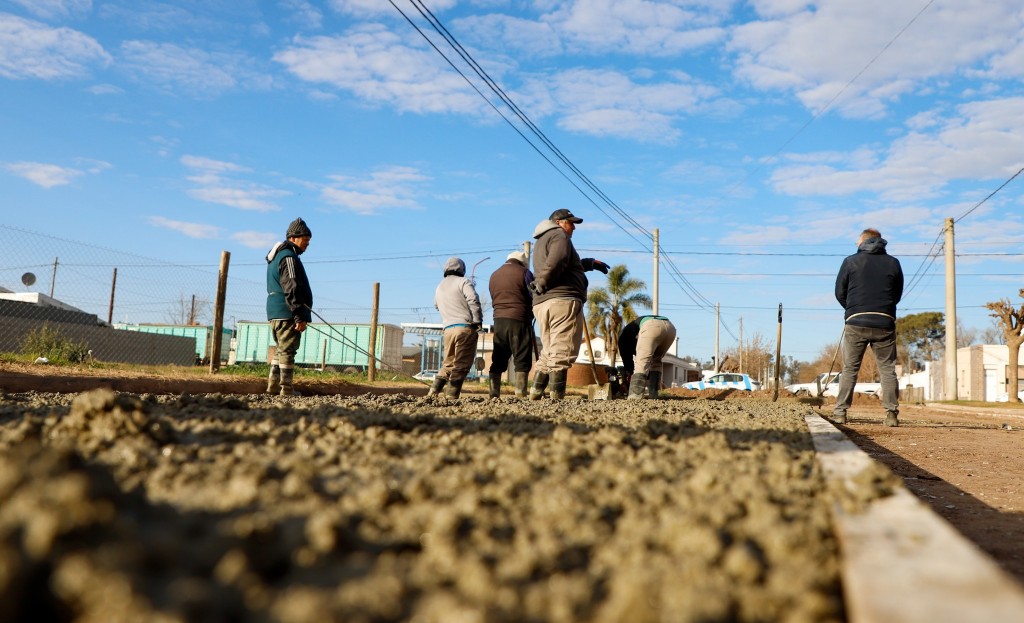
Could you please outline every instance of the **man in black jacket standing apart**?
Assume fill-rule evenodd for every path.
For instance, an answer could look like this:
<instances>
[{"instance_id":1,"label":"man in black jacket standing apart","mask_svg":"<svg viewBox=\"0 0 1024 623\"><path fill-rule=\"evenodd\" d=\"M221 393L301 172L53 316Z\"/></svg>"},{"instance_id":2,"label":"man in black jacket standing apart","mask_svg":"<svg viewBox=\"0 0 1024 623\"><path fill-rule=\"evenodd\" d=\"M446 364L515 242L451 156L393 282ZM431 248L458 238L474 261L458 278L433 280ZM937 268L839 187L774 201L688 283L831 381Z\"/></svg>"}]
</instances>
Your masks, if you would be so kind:
<instances>
[{"instance_id":1,"label":"man in black jacket standing apart","mask_svg":"<svg viewBox=\"0 0 1024 623\"><path fill-rule=\"evenodd\" d=\"M886 411L885 426L898 427L898 383L895 372L896 350L896 308L903 294L904 278L899 260L887 254L885 249L887 242L877 229L870 228L863 231L858 240L858 252L844 259L836 279L835 296L844 309L843 356L843 367L834 415L836 423L846 423L854 387L866 348L871 347L876 359L880 376L882 404Z\"/></svg>"},{"instance_id":2,"label":"man in black jacket standing apart","mask_svg":"<svg viewBox=\"0 0 1024 623\"><path fill-rule=\"evenodd\" d=\"M286 240L276 243L267 255L267 297L266 310L276 348L271 364L266 392L288 396L296 394L293 388L294 360L301 343L301 337L311 319L313 296L307 276L299 256L307 250L311 237L311 230L301 218L296 218L289 226L286 232Z\"/></svg>"}]
</instances>

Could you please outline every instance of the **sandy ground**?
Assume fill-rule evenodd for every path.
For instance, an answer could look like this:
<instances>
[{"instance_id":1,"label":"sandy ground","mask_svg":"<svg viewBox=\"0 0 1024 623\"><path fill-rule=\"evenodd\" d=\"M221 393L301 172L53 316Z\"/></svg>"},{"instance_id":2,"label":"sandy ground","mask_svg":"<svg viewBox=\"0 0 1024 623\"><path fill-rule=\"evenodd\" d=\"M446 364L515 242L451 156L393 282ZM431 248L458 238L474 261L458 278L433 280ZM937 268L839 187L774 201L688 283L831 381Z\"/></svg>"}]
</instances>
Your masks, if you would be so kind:
<instances>
[{"instance_id":1,"label":"sandy ground","mask_svg":"<svg viewBox=\"0 0 1024 623\"><path fill-rule=\"evenodd\" d=\"M824 489L802 418L809 408L826 414L830 407L790 398L674 391L662 401L585 401L577 395L562 403L486 399L483 388L470 388L459 401L423 397L426 386L369 388L350 385L303 387L315 396L285 399L250 394L249 386L220 379L216 394L190 380L189 394L167 394L167 379L53 379L32 370L0 368L0 604L0 621L224 621L844 621L836 551L826 510L836 494ZM900 429L883 428L877 402L856 402L845 432L1009 571L1023 580L1022 519L1020 416L984 410L968 413L904 406ZM101 390L75 394L95 385L115 385L122 394Z\"/></svg>"}]
</instances>

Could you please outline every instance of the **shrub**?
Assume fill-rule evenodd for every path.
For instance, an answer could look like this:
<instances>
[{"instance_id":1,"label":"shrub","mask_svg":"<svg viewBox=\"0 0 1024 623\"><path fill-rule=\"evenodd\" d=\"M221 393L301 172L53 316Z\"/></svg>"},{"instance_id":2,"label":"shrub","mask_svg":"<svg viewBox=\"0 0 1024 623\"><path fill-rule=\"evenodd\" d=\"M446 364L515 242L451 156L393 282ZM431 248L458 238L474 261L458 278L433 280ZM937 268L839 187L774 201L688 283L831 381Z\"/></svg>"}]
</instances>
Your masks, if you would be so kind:
<instances>
[{"instance_id":1,"label":"shrub","mask_svg":"<svg viewBox=\"0 0 1024 623\"><path fill-rule=\"evenodd\" d=\"M89 357L89 348L84 342L77 342L63 335L59 330L49 328L45 323L42 327L27 334L21 344L21 353L33 360L39 357L44 357L52 363L62 364L73 363L81 363L87 361Z\"/></svg>"}]
</instances>

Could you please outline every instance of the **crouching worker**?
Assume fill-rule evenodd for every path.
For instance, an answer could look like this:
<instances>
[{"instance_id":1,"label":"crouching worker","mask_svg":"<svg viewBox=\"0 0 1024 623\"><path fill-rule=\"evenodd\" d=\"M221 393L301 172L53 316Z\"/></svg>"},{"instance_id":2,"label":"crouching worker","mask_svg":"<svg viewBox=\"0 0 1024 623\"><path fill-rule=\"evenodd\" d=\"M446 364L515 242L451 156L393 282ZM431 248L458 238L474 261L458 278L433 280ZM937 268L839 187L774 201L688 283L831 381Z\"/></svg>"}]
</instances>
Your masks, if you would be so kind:
<instances>
[{"instance_id":1,"label":"crouching worker","mask_svg":"<svg viewBox=\"0 0 1024 623\"><path fill-rule=\"evenodd\" d=\"M628 400L642 399L645 395L650 398L656 398L661 386L663 358L676 339L677 331L673 324L665 316L651 315L644 315L626 325L618 339L618 348L629 383Z\"/></svg>"},{"instance_id":2,"label":"crouching worker","mask_svg":"<svg viewBox=\"0 0 1024 623\"><path fill-rule=\"evenodd\" d=\"M293 382L295 356L300 346L302 334L311 320L313 299L310 284L299 256L308 248L311 237L311 230L301 218L297 218L288 227L285 240L276 244L267 255L267 295L266 311L276 349L270 365L267 392L284 396L294 395Z\"/></svg>"},{"instance_id":3,"label":"crouching worker","mask_svg":"<svg viewBox=\"0 0 1024 623\"><path fill-rule=\"evenodd\" d=\"M435 395L443 389L446 396L456 399L460 396L463 384L473 363L476 350L476 339L482 323L482 310L474 284L465 277L465 262L457 257L451 257L446 261L443 278L435 290L435 306L440 313L443 325L443 359L442 364L427 395Z\"/></svg>"}]
</instances>

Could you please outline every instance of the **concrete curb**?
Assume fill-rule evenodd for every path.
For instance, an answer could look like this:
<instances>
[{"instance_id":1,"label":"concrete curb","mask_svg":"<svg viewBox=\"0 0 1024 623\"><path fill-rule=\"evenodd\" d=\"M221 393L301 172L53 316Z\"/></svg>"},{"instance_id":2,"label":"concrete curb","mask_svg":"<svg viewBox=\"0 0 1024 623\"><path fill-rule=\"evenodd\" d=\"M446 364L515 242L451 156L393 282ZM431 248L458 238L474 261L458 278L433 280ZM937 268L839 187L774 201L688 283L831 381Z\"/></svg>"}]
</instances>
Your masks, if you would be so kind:
<instances>
[{"instance_id":1,"label":"concrete curb","mask_svg":"<svg viewBox=\"0 0 1024 623\"><path fill-rule=\"evenodd\" d=\"M989 557L900 484L893 495L872 500L860 511L850 512L837 503L832 509L833 521L841 550L841 570L848 620L854 623L932 623L976 621L1024 621L1024 589ZM855 476L873 466L873 460L827 420L812 412L805 417L824 476L828 482L855 491Z\"/></svg>"}]
</instances>

